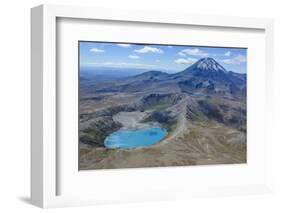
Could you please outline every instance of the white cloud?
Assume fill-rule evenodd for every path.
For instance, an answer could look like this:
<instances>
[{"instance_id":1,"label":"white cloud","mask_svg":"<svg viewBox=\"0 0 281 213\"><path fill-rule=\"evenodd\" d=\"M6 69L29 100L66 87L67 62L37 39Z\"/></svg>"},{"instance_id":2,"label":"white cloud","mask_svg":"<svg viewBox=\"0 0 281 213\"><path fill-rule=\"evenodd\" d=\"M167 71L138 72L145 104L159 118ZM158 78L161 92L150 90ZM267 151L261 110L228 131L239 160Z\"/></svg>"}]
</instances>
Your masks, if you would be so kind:
<instances>
[{"instance_id":1,"label":"white cloud","mask_svg":"<svg viewBox=\"0 0 281 213\"><path fill-rule=\"evenodd\" d=\"M161 49L148 46L144 46L143 48L135 50L134 51L138 53L155 53L162 54L164 51Z\"/></svg>"},{"instance_id":2,"label":"white cloud","mask_svg":"<svg viewBox=\"0 0 281 213\"><path fill-rule=\"evenodd\" d=\"M140 68L152 68L156 66L151 64L135 63L119 62L89 62L84 64L87 66L102 67L106 67L123 68L131 67Z\"/></svg>"},{"instance_id":3,"label":"white cloud","mask_svg":"<svg viewBox=\"0 0 281 213\"><path fill-rule=\"evenodd\" d=\"M209 54L203 51L198 48L192 48L194 49L187 48L189 49L184 49L179 52L178 55L183 56L189 55L194 56L205 57L209 56L207 55Z\"/></svg>"},{"instance_id":4,"label":"white cloud","mask_svg":"<svg viewBox=\"0 0 281 213\"><path fill-rule=\"evenodd\" d=\"M158 59L156 59L155 62L159 63L161 61Z\"/></svg>"},{"instance_id":5,"label":"white cloud","mask_svg":"<svg viewBox=\"0 0 281 213\"><path fill-rule=\"evenodd\" d=\"M185 58L187 59L181 58L179 58L175 60L175 63L179 64L190 65L196 62L198 60L194 58Z\"/></svg>"},{"instance_id":6,"label":"white cloud","mask_svg":"<svg viewBox=\"0 0 281 213\"><path fill-rule=\"evenodd\" d=\"M226 59L222 60L223 63L228 64L238 64L245 63L247 59L246 60L246 56L240 55L238 55L230 59Z\"/></svg>"},{"instance_id":7,"label":"white cloud","mask_svg":"<svg viewBox=\"0 0 281 213\"><path fill-rule=\"evenodd\" d=\"M187 55L185 53L181 52L179 52L178 55L185 57Z\"/></svg>"},{"instance_id":8,"label":"white cloud","mask_svg":"<svg viewBox=\"0 0 281 213\"><path fill-rule=\"evenodd\" d=\"M174 48L171 46L166 46L169 48Z\"/></svg>"},{"instance_id":9,"label":"white cloud","mask_svg":"<svg viewBox=\"0 0 281 213\"><path fill-rule=\"evenodd\" d=\"M131 44L126 44L120 43L115 45L122 47L127 48L131 47Z\"/></svg>"},{"instance_id":10,"label":"white cloud","mask_svg":"<svg viewBox=\"0 0 281 213\"><path fill-rule=\"evenodd\" d=\"M225 52L224 56L229 56L227 57L231 56L231 52L230 51L226 51L228 52Z\"/></svg>"},{"instance_id":11,"label":"white cloud","mask_svg":"<svg viewBox=\"0 0 281 213\"><path fill-rule=\"evenodd\" d=\"M96 48L92 48L88 51L92 52L99 53L106 52L104 50Z\"/></svg>"},{"instance_id":12,"label":"white cloud","mask_svg":"<svg viewBox=\"0 0 281 213\"><path fill-rule=\"evenodd\" d=\"M129 55L128 58L135 59L139 59L140 57L136 55Z\"/></svg>"}]
</instances>

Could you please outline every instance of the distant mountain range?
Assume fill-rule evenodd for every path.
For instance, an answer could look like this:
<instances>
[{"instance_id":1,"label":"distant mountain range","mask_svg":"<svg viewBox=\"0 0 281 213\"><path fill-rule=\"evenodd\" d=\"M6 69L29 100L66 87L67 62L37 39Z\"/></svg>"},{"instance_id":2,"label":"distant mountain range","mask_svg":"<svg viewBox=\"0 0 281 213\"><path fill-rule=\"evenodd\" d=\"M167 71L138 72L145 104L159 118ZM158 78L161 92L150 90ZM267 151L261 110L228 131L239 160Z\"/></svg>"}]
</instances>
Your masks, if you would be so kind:
<instances>
[{"instance_id":1,"label":"distant mountain range","mask_svg":"<svg viewBox=\"0 0 281 213\"><path fill-rule=\"evenodd\" d=\"M148 71L150 69L138 68L119 68L101 67L80 67L80 77L85 78L91 77L114 78L112 79L128 77L138 75ZM169 73L173 73L176 71L166 71L165 69L165 72Z\"/></svg>"},{"instance_id":2,"label":"distant mountain range","mask_svg":"<svg viewBox=\"0 0 281 213\"><path fill-rule=\"evenodd\" d=\"M169 91L189 93L194 94L217 94L242 97L246 95L246 74L242 74L228 71L213 58L202 58L195 63L181 72L171 74L160 71L149 71L139 74L119 79L113 82L109 85L99 84L92 88L98 92L131 92L144 91L148 90L161 92L162 91Z\"/></svg>"}]
</instances>

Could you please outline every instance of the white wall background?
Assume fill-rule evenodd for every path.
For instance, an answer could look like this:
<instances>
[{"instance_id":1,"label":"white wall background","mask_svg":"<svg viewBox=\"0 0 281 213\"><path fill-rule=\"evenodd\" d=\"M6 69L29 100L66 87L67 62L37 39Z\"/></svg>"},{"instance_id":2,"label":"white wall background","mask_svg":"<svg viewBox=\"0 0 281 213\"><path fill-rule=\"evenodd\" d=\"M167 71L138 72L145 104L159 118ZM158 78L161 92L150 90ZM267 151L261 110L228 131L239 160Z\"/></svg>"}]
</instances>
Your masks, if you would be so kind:
<instances>
[{"instance_id":1,"label":"white wall background","mask_svg":"<svg viewBox=\"0 0 281 213\"><path fill-rule=\"evenodd\" d=\"M43 3L68 4L74 5L107 7L116 8L147 10L167 12L182 12L194 14L207 14L275 18L275 121L276 133L272 142L273 153L274 183L274 194L268 195L198 199L179 201L115 205L48 210L46 211L59 212L63 211L74 212L80 211L87 212L171 212L231 212L281 212L281 167L278 163L281 159L279 152L281 148L281 137L277 135L281 129L278 125L281 118L281 62L277 59L281 58L281 3L277 0L261 0L257 1L245 0L228 1L224 0L153 0L82 0L78 1L70 0L43 1L35 0L7 0L1 2L0 13L0 25L2 29L0 33L0 45L1 63L0 88L1 99L0 110L0 138L1 142L0 153L0 212L36 212L41 210L29 204L29 185L30 159L29 155L30 141L30 108L30 27L30 8Z\"/></svg>"}]
</instances>

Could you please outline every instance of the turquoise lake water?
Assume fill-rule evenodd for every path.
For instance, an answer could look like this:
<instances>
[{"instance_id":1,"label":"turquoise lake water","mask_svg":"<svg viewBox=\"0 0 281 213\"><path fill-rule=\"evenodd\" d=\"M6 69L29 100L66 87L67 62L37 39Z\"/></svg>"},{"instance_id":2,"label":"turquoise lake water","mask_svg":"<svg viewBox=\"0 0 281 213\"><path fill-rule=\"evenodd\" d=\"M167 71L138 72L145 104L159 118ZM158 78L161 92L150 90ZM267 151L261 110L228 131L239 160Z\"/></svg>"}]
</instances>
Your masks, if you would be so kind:
<instances>
[{"instance_id":1,"label":"turquoise lake water","mask_svg":"<svg viewBox=\"0 0 281 213\"><path fill-rule=\"evenodd\" d=\"M154 128L150 128L134 130L120 130L113 133L106 138L104 143L107 148L112 148L110 149L119 148L132 149L142 147L147 147L155 144L159 142L164 138L167 136L167 132L165 129L156 127Z\"/></svg>"}]
</instances>

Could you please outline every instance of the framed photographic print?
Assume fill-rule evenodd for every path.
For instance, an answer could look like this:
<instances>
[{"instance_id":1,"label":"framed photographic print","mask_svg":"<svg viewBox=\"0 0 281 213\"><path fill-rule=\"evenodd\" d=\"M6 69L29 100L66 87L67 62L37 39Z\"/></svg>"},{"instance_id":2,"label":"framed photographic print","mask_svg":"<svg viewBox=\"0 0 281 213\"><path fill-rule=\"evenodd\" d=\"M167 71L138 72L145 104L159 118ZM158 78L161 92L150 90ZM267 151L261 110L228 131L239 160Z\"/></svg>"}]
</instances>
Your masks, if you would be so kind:
<instances>
[{"instance_id":1,"label":"framed photographic print","mask_svg":"<svg viewBox=\"0 0 281 213\"><path fill-rule=\"evenodd\" d=\"M136 202L147 200L160 200L199 196L263 193L270 191L270 166L266 150L270 144L271 122L273 62L272 20L266 19L207 16L194 16L183 14L166 14L138 11L102 10L98 8L90 8L44 5L32 9L32 176L31 199L34 204L43 207L85 205L101 203Z\"/></svg>"}]
</instances>

